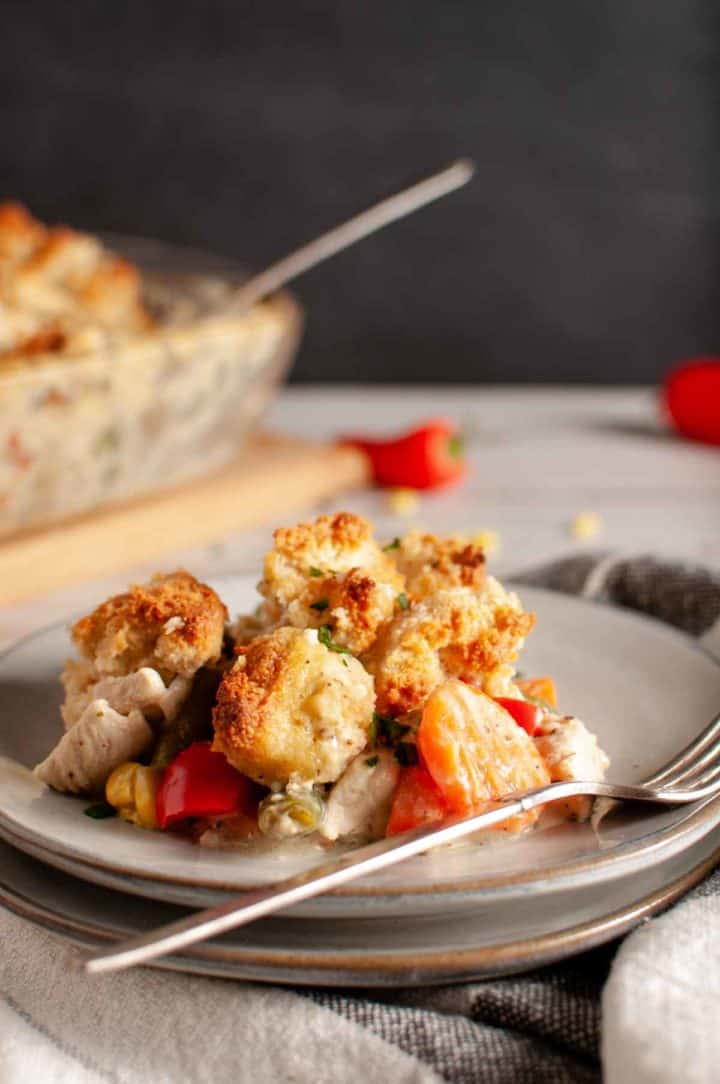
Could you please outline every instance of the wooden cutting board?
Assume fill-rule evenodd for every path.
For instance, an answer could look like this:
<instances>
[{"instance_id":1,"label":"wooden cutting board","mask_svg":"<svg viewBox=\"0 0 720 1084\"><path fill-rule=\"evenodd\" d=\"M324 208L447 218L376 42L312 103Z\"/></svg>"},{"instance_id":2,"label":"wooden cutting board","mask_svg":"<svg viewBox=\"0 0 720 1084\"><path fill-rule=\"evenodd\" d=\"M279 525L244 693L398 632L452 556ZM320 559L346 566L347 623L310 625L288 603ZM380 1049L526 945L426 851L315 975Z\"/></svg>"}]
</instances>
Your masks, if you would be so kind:
<instances>
[{"instance_id":1,"label":"wooden cutting board","mask_svg":"<svg viewBox=\"0 0 720 1084\"><path fill-rule=\"evenodd\" d=\"M328 446L277 435L264 434L255 438L235 461L216 474L158 494L0 541L0 605L34 597L76 582L111 573L170 551L210 543L244 528L287 520L287 513L367 483L368 465L364 457L353 449Z\"/></svg>"}]
</instances>

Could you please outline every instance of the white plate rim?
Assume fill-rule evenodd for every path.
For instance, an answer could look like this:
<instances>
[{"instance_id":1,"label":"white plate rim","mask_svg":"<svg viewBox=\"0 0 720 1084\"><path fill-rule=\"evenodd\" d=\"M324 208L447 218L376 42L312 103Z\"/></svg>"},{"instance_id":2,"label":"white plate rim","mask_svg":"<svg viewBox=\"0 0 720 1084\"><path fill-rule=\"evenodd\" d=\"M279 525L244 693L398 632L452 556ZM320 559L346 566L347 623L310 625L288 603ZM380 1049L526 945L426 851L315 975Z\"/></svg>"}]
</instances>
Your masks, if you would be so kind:
<instances>
[{"instance_id":1,"label":"white plate rim","mask_svg":"<svg viewBox=\"0 0 720 1084\"><path fill-rule=\"evenodd\" d=\"M305 953L216 942L201 944L181 955L154 961L150 966L172 971L288 985L349 986L379 988L410 984L439 985L506 975L543 966L598 946L626 933L643 920L674 903L698 883L715 867L720 857L720 846L716 840L710 851L678 877L608 913L549 932L491 946L405 952L381 951L356 954L318 951ZM11 887L0 870L0 906L84 949L102 949L128 936L100 923L69 917Z\"/></svg>"},{"instance_id":2,"label":"white plate rim","mask_svg":"<svg viewBox=\"0 0 720 1084\"><path fill-rule=\"evenodd\" d=\"M632 850L601 865L590 858L577 862L565 872L560 867L546 878L518 875L493 879L498 883L464 882L455 885L443 883L443 887L423 886L411 891L389 888L387 892L365 887L359 881L354 892L352 886L297 905L286 912L289 916L311 918L352 918L357 910L363 917L401 915L409 898L423 901L422 913L437 913L449 899L453 899L453 910L472 910L481 899L483 904L501 903L520 894L535 896L548 893L560 893L596 883L601 884L651 867L672 858L700 841L716 827L720 817L703 815L716 801L705 803L689 818L676 827L671 837L659 839L638 851ZM168 878L164 879L133 873L120 873L113 869L92 864L59 851L55 853L28 836L10 830L0 821L0 839L40 861L67 874L108 889L147 899L200 908L215 906L235 897L263 888L227 886L186 886Z\"/></svg>"}]
</instances>

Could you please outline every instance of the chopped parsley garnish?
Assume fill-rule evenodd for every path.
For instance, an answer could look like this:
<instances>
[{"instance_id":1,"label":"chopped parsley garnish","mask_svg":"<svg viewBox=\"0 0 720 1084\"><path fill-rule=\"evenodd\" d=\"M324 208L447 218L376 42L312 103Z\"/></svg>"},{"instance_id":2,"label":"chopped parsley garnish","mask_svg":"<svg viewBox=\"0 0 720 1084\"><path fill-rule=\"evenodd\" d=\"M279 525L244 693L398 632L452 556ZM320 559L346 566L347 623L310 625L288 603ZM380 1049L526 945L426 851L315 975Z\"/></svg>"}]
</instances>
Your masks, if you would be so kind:
<instances>
[{"instance_id":1,"label":"chopped parsley garnish","mask_svg":"<svg viewBox=\"0 0 720 1084\"><path fill-rule=\"evenodd\" d=\"M393 745L408 733L410 727L401 723L389 716L384 716L377 712L373 712L373 717L368 736L373 743L379 743Z\"/></svg>"},{"instance_id":2,"label":"chopped parsley garnish","mask_svg":"<svg viewBox=\"0 0 720 1084\"><path fill-rule=\"evenodd\" d=\"M401 592L397 597L397 602L399 606L402 610L406 610L409 608L409 604L407 596L405 592Z\"/></svg>"},{"instance_id":3,"label":"chopped parsley garnish","mask_svg":"<svg viewBox=\"0 0 720 1084\"><path fill-rule=\"evenodd\" d=\"M347 659L343 657L341 660L340 660L345 667L348 668L349 665Z\"/></svg>"},{"instance_id":4,"label":"chopped parsley garnish","mask_svg":"<svg viewBox=\"0 0 720 1084\"><path fill-rule=\"evenodd\" d=\"M327 625L321 625L318 630L318 640L329 650L340 654L349 655L353 654L347 648L334 642L331 637L331 628Z\"/></svg>"},{"instance_id":5,"label":"chopped parsley garnish","mask_svg":"<svg viewBox=\"0 0 720 1084\"><path fill-rule=\"evenodd\" d=\"M375 755L365 760L365 764L370 768L375 767L379 762L379 755Z\"/></svg>"},{"instance_id":6,"label":"chopped parsley garnish","mask_svg":"<svg viewBox=\"0 0 720 1084\"><path fill-rule=\"evenodd\" d=\"M321 612L328 608L329 604L329 600L326 598L320 599L310 604L310 608L315 610Z\"/></svg>"},{"instance_id":7,"label":"chopped parsley garnish","mask_svg":"<svg viewBox=\"0 0 720 1084\"><path fill-rule=\"evenodd\" d=\"M395 756L398 762L404 766L411 766L418 764L418 753L416 745L410 742L400 742L395 749Z\"/></svg>"},{"instance_id":8,"label":"chopped parsley garnish","mask_svg":"<svg viewBox=\"0 0 720 1084\"><path fill-rule=\"evenodd\" d=\"M383 551L386 552L398 549L400 548L400 537L395 537L392 541L383 547Z\"/></svg>"},{"instance_id":9,"label":"chopped parsley garnish","mask_svg":"<svg viewBox=\"0 0 720 1084\"><path fill-rule=\"evenodd\" d=\"M93 819L107 819L116 816L116 809L104 801L96 804L86 807L83 812L87 816Z\"/></svg>"},{"instance_id":10,"label":"chopped parsley garnish","mask_svg":"<svg viewBox=\"0 0 720 1084\"><path fill-rule=\"evenodd\" d=\"M323 571L317 567L311 566L309 570L309 575L316 578L321 577L324 575Z\"/></svg>"}]
</instances>

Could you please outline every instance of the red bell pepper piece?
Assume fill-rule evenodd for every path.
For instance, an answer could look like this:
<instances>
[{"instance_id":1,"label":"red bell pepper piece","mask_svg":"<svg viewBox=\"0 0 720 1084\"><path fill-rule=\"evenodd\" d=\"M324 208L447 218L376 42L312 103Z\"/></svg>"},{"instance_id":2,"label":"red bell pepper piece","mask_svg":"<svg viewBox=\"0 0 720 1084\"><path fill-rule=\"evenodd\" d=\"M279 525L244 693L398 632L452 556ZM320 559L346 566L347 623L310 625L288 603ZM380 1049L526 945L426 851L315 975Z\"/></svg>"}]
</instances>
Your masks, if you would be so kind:
<instances>
[{"instance_id":1,"label":"red bell pepper piece","mask_svg":"<svg viewBox=\"0 0 720 1084\"><path fill-rule=\"evenodd\" d=\"M544 716L543 710L537 705L527 701L514 698L496 697L495 701L509 713L517 724L532 737L540 732Z\"/></svg>"},{"instance_id":2,"label":"red bell pepper piece","mask_svg":"<svg viewBox=\"0 0 720 1084\"><path fill-rule=\"evenodd\" d=\"M448 804L439 788L427 770L420 766L411 766L403 769L396 789L390 816L386 831L386 836L391 836L431 822L443 819L448 814Z\"/></svg>"},{"instance_id":3,"label":"red bell pepper piece","mask_svg":"<svg viewBox=\"0 0 720 1084\"><path fill-rule=\"evenodd\" d=\"M720 358L703 357L692 360L674 368L665 378L662 395L664 405L676 429L686 437L720 446Z\"/></svg>"},{"instance_id":4,"label":"red bell pepper piece","mask_svg":"<svg viewBox=\"0 0 720 1084\"><path fill-rule=\"evenodd\" d=\"M378 485L386 487L405 487L422 490L446 486L460 479L466 471L466 464L462 457L461 441L456 427L453 423L443 420L434 420L392 440L369 439L362 436L348 436L340 438L340 443L356 447L365 453L371 462L374 480Z\"/></svg>"},{"instance_id":5,"label":"red bell pepper piece","mask_svg":"<svg viewBox=\"0 0 720 1084\"><path fill-rule=\"evenodd\" d=\"M219 815L242 811L249 813L253 805L253 783L231 766L223 754L212 751L209 742L195 742L185 749L167 766L156 797L156 809L159 826L164 829L186 818Z\"/></svg>"}]
</instances>

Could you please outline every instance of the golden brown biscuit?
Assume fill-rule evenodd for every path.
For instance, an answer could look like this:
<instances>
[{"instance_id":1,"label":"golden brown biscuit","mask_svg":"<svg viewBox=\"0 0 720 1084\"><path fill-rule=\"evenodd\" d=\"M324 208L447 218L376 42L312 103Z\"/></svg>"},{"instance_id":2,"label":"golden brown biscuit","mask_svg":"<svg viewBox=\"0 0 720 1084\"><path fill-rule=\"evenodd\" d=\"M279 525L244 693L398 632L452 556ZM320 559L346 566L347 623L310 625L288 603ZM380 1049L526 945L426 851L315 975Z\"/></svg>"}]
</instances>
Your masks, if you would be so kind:
<instances>
[{"instance_id":1,"label":"golden brown biscuit","mask_svg":"<svg viewBox=\"0 0 720 1084\"><path fill-rule=\"evenodd\" d=\"M479 594L464 586L439 591L411 604L409 609L397 615L382 632L369 652L363 656L364 665L374 677L379 711L396 716L420 707L434 688L447 677L457 677L482 687L487 683L489 689L496 686L498 674L507 674L507 665L515 659L525 637L534 624L534 616L524 612L517 597L507 592L493 577L488 577L483 590Z\"/></svg>"},{"instance_id":2,"label":"golden brown biscuit","mask_svg":"<svg viewBox=\"0 0 720 1084\"><path fill-rule=\"evenodd\" d=\"M407 595L421 599L440 590L456 587L466 587L480 592L486 580L485 556L482 550L458 536L450 536L441 539L432 534L413 532L400 539L397 548L390 551L399 571L405 576Z\"/></svg>"},{"instance_id":3,"label":"golden brown biscuit","mask_svg":"<svg viewBox=\"0 0 720 1084\"><path fill-rule=\"evenodd\" d=\"M278 529L274 534L275 546L265 557L264 574L259 589L265 600L255 625L241 622L237 629L243 639L249 638L248 632L288 625L298 628L316 628L327 624L334 640L357 655L371 646L380 627L392 618L400 594L406 583L387 553L383 552L373 537L369 522L348 512L330 516L321 516L313 523Z\"/></svg>"},{"instance_id":4,"label":"golden brown biscuit","mask_svg":"<svg viewBox=\"0 0 720 1084\"><path fill-rule=\"evenodd\" d=\"M285 786L291 779L311 783L330 783L338 778L355 755L365 746L374 707L373 681L357 660L320 644L316 631L282 627L242 648L235 666L221 681L213 714L215 733L213 748L221 752L239 770L261 784Z\"/></svg>"},{"instance_id":5,"label":"golden brown biscuit","mask_svg":"<svg viewBox=\"0 0 720 1084\"><path fill-rule=\"evenodd\" d=\"M0 204L0 357L29 357L43 352L76 349L92 344L104 332L135 334L150 326L151 321L141 299L140 278L136 269L107 251L98 239L63 226L47 229L19 204Z\"/></svg>"},{"instance_id":6,"label":"golden brown biscuit","mask_svg":"<svg viewBox=\"0 0 720 1084\"><path fill-rule=\"evenodd\" d=\"M0 205L0 265L5 266L22 259L29 255L41 242L45 235L45 228L21 204L8 201Z\"/></svg>"},{"instance_id":7,"label":"golden brown biscuit","mask_svg":"<svg viewBox=\"0 0 720 1084\"><path fill-rule=\"evenodd\" d=\"M153 667L165 676L178 674L189 678L202 666L220 656L227 610L217 594L186 571L181 570L171 574L158 574L147 584L134 586L127 592L110 598L74 625L72 639L83 656L92 661L98 674L128 674L143 666Z\"/></svg>"},{"instance_id":8,"label":"golden brown biscuit","mask_svg":"<svg viewBox=\"0 0 720 1084\"><path fill-rule=\"evenodd\" d=\"M122 327L129 331L142 331L152 324L148 314L139 302L141 282L138 270L127 261L117 258L110 260L104 260L78 291L78 300L83 309L97 318L104 327Z\"/></svg>"}]
</instances>

